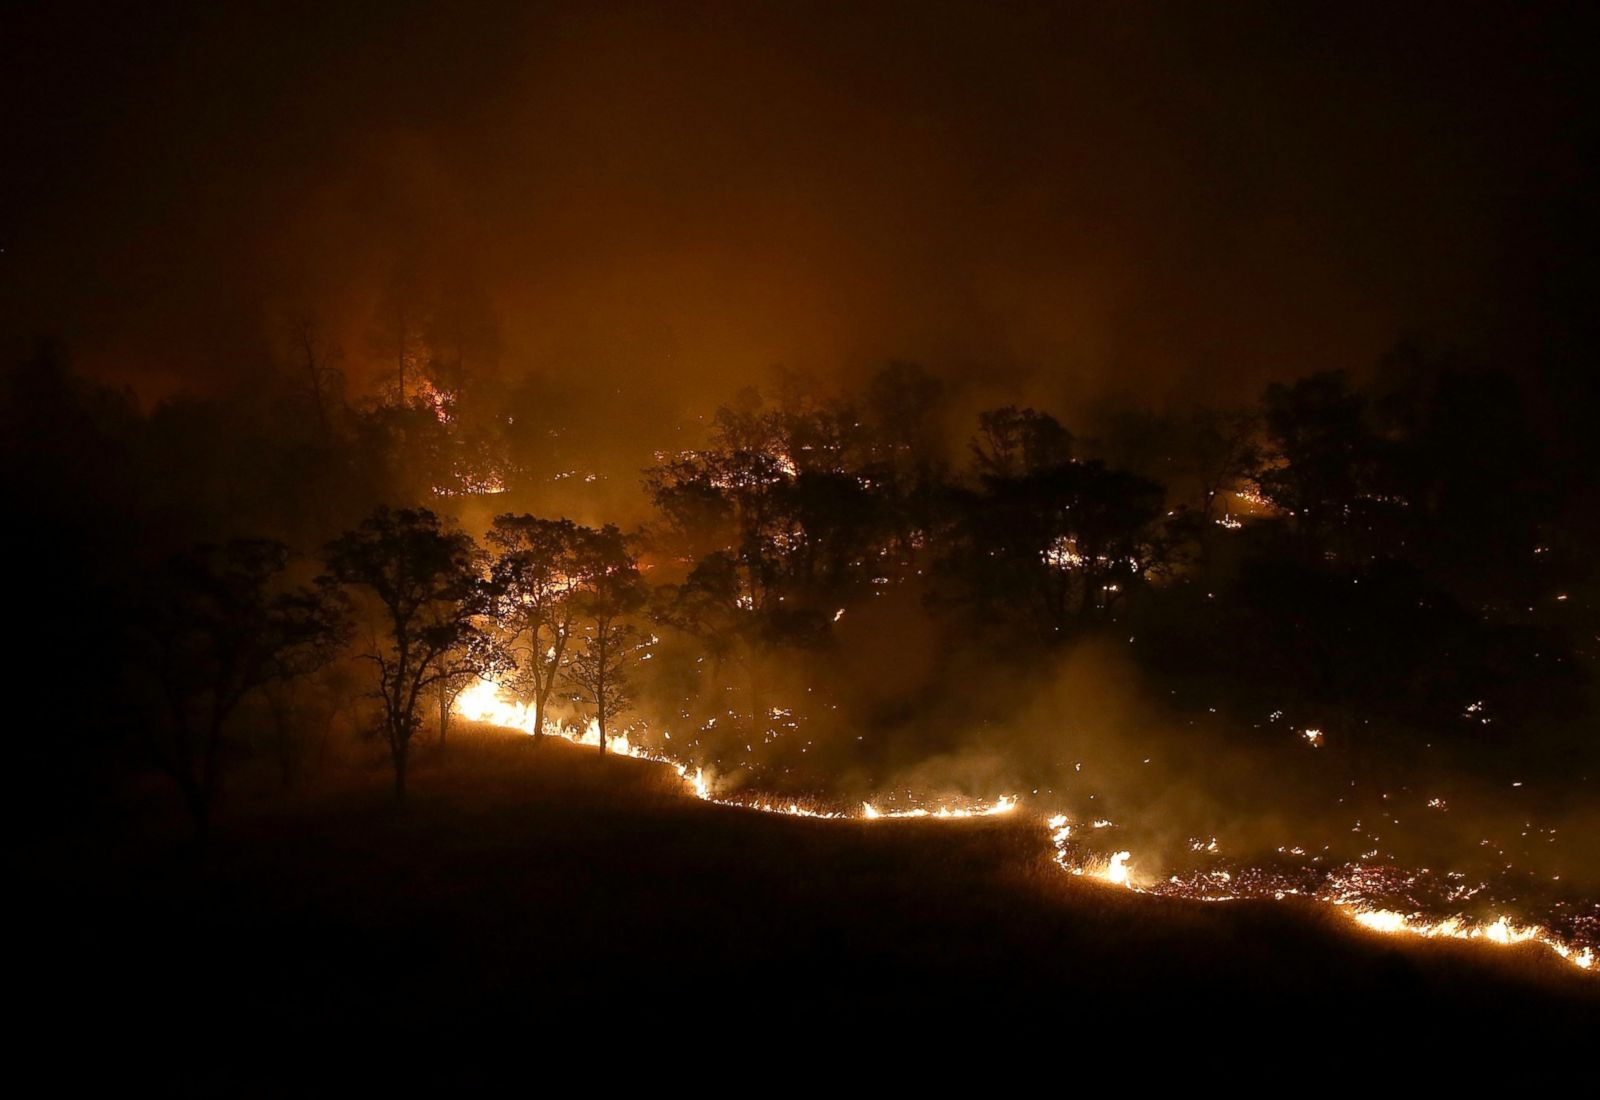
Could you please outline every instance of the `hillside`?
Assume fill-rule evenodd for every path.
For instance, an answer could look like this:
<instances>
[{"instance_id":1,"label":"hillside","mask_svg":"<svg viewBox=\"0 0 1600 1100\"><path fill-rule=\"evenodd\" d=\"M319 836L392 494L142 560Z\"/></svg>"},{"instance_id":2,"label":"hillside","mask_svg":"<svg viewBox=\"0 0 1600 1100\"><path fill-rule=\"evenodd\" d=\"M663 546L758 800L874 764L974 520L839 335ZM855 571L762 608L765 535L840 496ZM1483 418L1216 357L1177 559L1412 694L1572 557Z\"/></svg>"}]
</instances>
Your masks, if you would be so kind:
<instances>
[{"instance_id":1,"label":"hillside","mask_svg":"<svg viewBox=\"0 0 1600 1100\"><path fill-rule=\"evenodd\" d=\"M411 804L397 812L382 770L361 771L291 800L241 785L210 851L196 858L161 786L128 792L113 814L37 841L19 854L25 950L16 990L29 1010L24 1049L54 1053L93 1035L98 1056L53 1059L68 1077L136 1072L234 1090L244 1083L315 1088L342 1070L410 1082L486 1080L515 1062L605 1050L633 1053L607 1070L670 1079L696 1064L715 1075L791 1063L770 1044L826 1037L805 1055L808 1070L841 1065L845 1050L867 1048L926 1070L930 1063L887 1038L958 1039L938 1057L978 1065L1023 1041L1118 1060L1197 1049L1294 1058L1308 1046L1495 1052L1558 1051L1600 1025L1600 982L1554 964L1540 951L1399 942L1356 932L1334 915L1288 905L1196 905L1144 898L1066 876L1052 865L1044 832L1027 820L848 823L772 817L694 801L662 767L476 728L419 762Z\"/></svg>"}]
</instances>

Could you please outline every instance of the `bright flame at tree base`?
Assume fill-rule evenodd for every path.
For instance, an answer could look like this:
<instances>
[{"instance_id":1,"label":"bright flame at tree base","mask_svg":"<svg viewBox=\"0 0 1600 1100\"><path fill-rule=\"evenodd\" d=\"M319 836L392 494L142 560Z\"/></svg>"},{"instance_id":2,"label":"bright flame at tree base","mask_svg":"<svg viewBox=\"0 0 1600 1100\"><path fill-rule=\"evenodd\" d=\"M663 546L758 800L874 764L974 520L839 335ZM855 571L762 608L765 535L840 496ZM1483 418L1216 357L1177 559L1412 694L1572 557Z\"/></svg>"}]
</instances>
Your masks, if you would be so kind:
<instances>
[{"instance_id":1,"label":"bright flame at tree base","mask_svg":"<svg viewBox=\"0 0 1600 1100\"><path fill-rule=\"evenodd\" d=\"M1013 812L1019 805L1017 797L1004 795L992 801L979 801L958 806L946 805L882 811L870 803L862 803L859 812L814 808L792 801L719 797L712 791L712 777L706 770L631 742L625 732L607 735L605 751L672 767L686 782L696 797L708 802L766 813L834 820L921 819L950 820L998 816ZM454 712L466 719L532 734L536 732L532 707L508 698L494 682L480 681L463 690L454 704ZM546 719L542 733L582 745L599 748L599 725L593 718L583 727L565 725Z\"/></svg>"},{"instance_id":2,"label":"bright flame at tree base","mask_svg":"<svg viewBox=\"0 0 1600 1100\"><path fill-rule=\"evenodd\" d=\"M1131 875L1132 853L1118 850L1106 858L1092 856L1072 842L1073 824L1059 813L1045 820L1058 865L1073 875L1092 878L1143 894L1211 901L1276 898L1295 895L1330 904L1365 929L1383 934L1452 939L1507 945L1538 943L1581 970L1593 971L1597 960L1594 948L1570 945L1538 925L1516 925L1502 915L1490 923L1457 916L1433 921L1424 916L1367 906L1348 891L1305 893L1292 889L1219 893L1196 890L1174 878L1168 882L1136 883ZM697 799L752 811L821 819L863 821L923 819L942 820L972 819L1012 814L1020 805L1017 797L1004 794L993 801L900 810L881 810L867 801L856 811L817 809L794 802L724 798L714 794L712 778L704 769L632 743L624 732L607 737L606 751L671 767L683 779ZM453 710L464 719L534 734L532 707L507 698L495 682L480 681L461 692ZM543 733L578 744L599 748L598 723L592 720L582 728L546 721Z\"/></svg>"}]
</instances>

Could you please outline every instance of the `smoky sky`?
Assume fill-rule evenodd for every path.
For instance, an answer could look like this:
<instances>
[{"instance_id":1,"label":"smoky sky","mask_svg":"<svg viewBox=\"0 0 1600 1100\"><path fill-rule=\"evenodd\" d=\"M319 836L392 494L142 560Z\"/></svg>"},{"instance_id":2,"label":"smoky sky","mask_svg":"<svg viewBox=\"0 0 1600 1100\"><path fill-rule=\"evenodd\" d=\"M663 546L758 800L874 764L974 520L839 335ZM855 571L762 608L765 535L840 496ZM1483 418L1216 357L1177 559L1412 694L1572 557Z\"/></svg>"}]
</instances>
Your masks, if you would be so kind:
<instances>
[{"instance_id":1,"label":"smoky sky","mask_svg":"<svg viewBox=\"0 0 1600 1100\"><path fill-rule=\"evenodd\" d=\"M1241 399L1272 377L1371 364L1400 336L1421 335L1499 349L1535 314L1563 226L1586 195L1587 116L1576 90L1584 35L1565 11L1532 5L863 4L346 4L54 4L10 9L4 18L6 167L0 185L0 331L9 357L45 336L63 340L81 366L154 394L244 386L270 366L286 318L313 313L338 336L353 376L375 368L366 335L383 288L402 269L482 298L498 320L497 357L509 372L578 379L662 415L703 407L778 365L846 381L894 357L1045 402L1112 393L1160 399Z\"/></svg>"}]
</instances>

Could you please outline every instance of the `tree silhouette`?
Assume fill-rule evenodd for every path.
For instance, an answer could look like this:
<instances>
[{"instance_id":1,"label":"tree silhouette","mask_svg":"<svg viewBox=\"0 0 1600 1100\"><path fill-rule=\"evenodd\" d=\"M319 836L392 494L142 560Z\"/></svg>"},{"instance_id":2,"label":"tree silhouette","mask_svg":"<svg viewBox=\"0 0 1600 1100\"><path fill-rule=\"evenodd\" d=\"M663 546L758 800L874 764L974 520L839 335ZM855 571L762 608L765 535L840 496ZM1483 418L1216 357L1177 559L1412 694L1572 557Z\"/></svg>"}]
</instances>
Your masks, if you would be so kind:
<instances>
[{"instance_id":1,"label":"tree silhouette","mask_svg":"<svg viewBox=\"0 0 1600 1100\"><path fill-rule=\"evenodd\" d=\"M517 672L513 682L519 694L534 708L535 736L542 737L548 700L567 667L573 634L579 611L579 597L598 573L614 564L607 557L611 547L603 534L565 519L554 520L508 514L497 517L486 539L499 551L492 568L496 597L496 620L504 643L513 655Z\"/></svg>"},{"instance_id":2,"label":"tree silhouette","mask_svg":"<svg viewBox=\"0 0 1600 1100\"><path fill-rule=\"evenodd\" d=\"M608 525L597 533L590 560L591 574L577 599L582 647L575 652L565 674L576 691L575 699L597 720L600 753L606 752L609 724L632 704L630 670L648 641L631 618L644 605L646 593L634 559L617 527Z\"/></svg>"},{"instance_id":3,"label":"tree silhouette","mask_svg":"<svg viewBox=\"0 0 1600 1100\"><path fill-rule=\"evenodd\" d=\"M972 442L981 487L960 497L952 543L943 560L943 572L956 580L959 597L990 620L1029 623L1046 641L1064 638L1069 627L1105 617L1166 558L1170 548L1161 528L1163 486L1097 461L1070 461L1071 435L1047 414L1007 407L980 415L980 436Z\"/></svg>"},{"instance_id":4,"label":"tree silhouette","mask_svg":"<svg viewBox=\"0 0 1600 1100\"><path fill-rule=\"evenodd\" d=\"M229 721L245 698L271 682L301 676L328 662L342 643L346 628L345 607L338 594L316 586L285 587L281 581L290 556L286 547L272 540L239 539L220 546L206 545L168 561L144 584L129 611L130 665L144 697L155 705L141 728L156 763L177 782L200 839L207 834L221 783Z\"/></svg>"},{"instance_id":5,"label":"tree silhouette","mask_svg":"<svg viewBox=\"0 0 1600 1100\"><path fill-rule=\"evenodd\" d=\"M479 671L493 660L493 647L479 623L492 609L490 586L482 579L480 553L470 536L451 528L429 509L390 509L382 506L353 530L332 541L324 552L330 580L367 593L375 622L361 656L375 664L383 713L380 727L394 763L396 800L405 799L409 745L420 724L419 703L425 692L441 682Z\"/></svg>"},{"instance_id":6,"label":"tree silhouette","mask_svg":"<svg viewBox=\"0 0 1600 1100\"><path fill-rule=\"evenodd\" d=\"M1292 518L1292 525L1320 548L1347 556L1363 556L1372 553L1374 525L1398 503L1385 479L1387 443L1372 430L1366 395L1355 388L1343 372L1323 372L1286 385L1269 385L1264 397L1264 426L1274 457L1259 476L1260 487L1269 500Z\"/></svg>"},{"instance_id":7,"label":"tree silhouette","mask_svg":"<svg viewBox=\"0 0 1600 1100\"><path fill-rule=\"evenodd\" d=\"M1073 436L1053 417L1030 408L1018 409L1013 405L980 413L979 433L970 445L978 471L985 477L1011 478L1061 465L1072 458Z\"/></svg>"}]
</instances>

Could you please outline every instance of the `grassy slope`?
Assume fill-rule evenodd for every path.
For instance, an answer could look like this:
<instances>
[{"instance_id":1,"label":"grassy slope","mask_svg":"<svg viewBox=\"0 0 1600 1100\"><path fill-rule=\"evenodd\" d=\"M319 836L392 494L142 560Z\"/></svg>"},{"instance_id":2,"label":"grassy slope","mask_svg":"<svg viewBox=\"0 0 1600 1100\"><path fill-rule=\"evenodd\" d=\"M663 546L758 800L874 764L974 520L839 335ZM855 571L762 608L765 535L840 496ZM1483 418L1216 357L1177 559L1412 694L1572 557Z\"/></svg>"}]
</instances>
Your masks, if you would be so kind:
<instances>
[{"instance_id":1,"label":"grassy slope","mask_svg":"<svg viewBox=\"0 0 1600 1100\"><path fill-rule=\"evenodd\" d=\"M1349 1048L1531 1055L1591 1036L1600 1022L1600 981L1567 973L1535 953L1391 941L1357 933L1326 912L1283 905L1203 906L1136 897L1060 874L1032 821L854 824L775 818L694 802L662 768L480 730L418 766L413 804L396 813L381 773L365 774L294 803L240 794L205 860L182 854L181 824L144 808L24 852L20 870L25 928L16 990L29 1012L35 1054L66 1037L96 1036L96 1056L64 1061L67 1070L176 1073L231 1087L243 1077L296 1084L326 1083L328 1055L364 1074L380 1066L412 1083L434 1077L490 1081L503 1071L526 1077L528 1059L578 1054L606 1036L628 1036L656 1054L602 1062L608 1073L737 1074L745 1062L811 1073L852 1045L937 1070L949 1059L985 1062L1023 1050L1118 1060L1141 1072L1152 1056L1199 1049L1225 1061L1269 1053L1306 1067L1306 1052Z\"/></svg>"}]
</instances>

